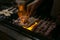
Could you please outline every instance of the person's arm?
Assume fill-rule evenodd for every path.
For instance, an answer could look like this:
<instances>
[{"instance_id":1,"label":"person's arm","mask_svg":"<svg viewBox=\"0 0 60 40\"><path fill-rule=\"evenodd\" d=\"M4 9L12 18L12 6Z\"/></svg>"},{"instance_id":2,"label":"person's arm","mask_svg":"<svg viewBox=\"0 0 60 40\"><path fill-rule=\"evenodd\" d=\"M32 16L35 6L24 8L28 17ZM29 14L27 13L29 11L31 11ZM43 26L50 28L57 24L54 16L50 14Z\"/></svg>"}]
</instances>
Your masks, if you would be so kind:
<instances>
[{"instance_id":1,"label":"person's arm","mask_svg":"<svg viewBox=\"0 0 60 40\"><path fill-rule=\"evenodd\" d=\"M28 4L27 7L27 12L31 14L30 15L35 11L38 6L42 3L42 0L34 0L34 1Z\"/></svg>"}]
</instances>

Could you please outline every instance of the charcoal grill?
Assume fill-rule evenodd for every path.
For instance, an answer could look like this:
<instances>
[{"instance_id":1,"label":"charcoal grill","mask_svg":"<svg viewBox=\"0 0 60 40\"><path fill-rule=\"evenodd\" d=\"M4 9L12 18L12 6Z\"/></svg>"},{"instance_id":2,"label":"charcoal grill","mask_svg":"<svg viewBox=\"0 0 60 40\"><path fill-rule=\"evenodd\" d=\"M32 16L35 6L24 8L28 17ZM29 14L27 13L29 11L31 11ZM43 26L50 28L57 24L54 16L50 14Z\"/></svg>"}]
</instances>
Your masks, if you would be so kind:
<instances>
[{"instance_id":1,"label":"charcoal grill","mask_svg":"<svg viewBox=\"0 0 60 40\"><path fill-rule=\"evenodd\" d=\"M8 16L2 16L6 18L2 18L4 19L1 21L0 22L2 24L8 28L17 32L21 34L30 38L34 40L38 39L41 40L46 40L44 39L49 40L55 40L54 36L55 34L55 29L56 27L53 29L49 35L50 36L46 36L42 34L44 33L39 33L35 32L36 27L34 30L35 31L31 31L25 28L24 28L20 25L13 24L13 21L11 20L16 20L18 18L17 11L16 13L14 9L13 15L12 13L11 16L7 17ZM46 16L42 15L44 16L38 14L36 18L38 18L40 16L42 17L38 19L41 20L41 19L46 21L48 21L43 18L45 18L51 20L53 20L54 24L56 20L55 19L55 18L50 17L52 16ZM33 18L35 16L34 14ZM41 25L37 26L38 27ZM50 11L50 10L49 9L49 11Z\"/></svg>"}]
</instances>

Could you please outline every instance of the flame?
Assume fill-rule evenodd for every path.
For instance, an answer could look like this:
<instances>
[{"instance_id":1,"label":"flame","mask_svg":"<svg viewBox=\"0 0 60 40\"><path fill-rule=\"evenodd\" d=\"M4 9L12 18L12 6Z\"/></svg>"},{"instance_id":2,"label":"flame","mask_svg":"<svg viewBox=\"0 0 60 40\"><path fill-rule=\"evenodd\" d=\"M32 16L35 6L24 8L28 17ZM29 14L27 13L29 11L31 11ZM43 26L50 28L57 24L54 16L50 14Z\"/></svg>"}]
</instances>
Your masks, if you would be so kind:
<instances>
[{"instance_id":1,"label":"flame","mask_svg":"<svg viewBox=\"0 0 60 40\"><path fill-rule=\"evenodd\" d=\"M22 27L31 31L35 28L34 27L39 23L37 22L35 22L35 23L30 26L31 27L26 28L26 26L24 26Z\"/></svg>"},{"instance_id":2,"label":"flame","mask_svg":"<svg viewBox=\"0 0 60 40\"><path fill-rule=\"evenodd\" d=\"M20 5L19 7L18 5L19 11L24 11L24 5Z\"/></svg>"},{"instance_id":3,"label":"flame","mask_svg":"<svg viewBox=\"0 0 60 40\"><path fill-rule=\"evenodd\" d=\"M20 19L20 22L23 23L27 20L28 17L26 12L24 8L24 5L22 5L18 6L19 11L18 14L18 15Z\"/></svg>"},{"instance_id":4,"label":"flame","mask_svg":"<svg viewBox=\"0 0 60 40\"><path fill-rule=\"evenodd\" d=\"M31 11L29 14L29 10L28 12L29 8L26 12L25 7L25 5L22 4L18 6L18 15L20 20L20 24L24 24L25 20L26 22L27 20L31 14ZM24 26L22 27L27 29L31 31L32 31L32 29L39 23L36 22L33 24L28 28L27 28Z\"/></svg>"},{"instance_id":5,"label":"flame","mask_svg":"<svg viewBox=\"0 0 60 40\"><path fill-rule=\"evenodd\" d=\"M31 31L35 28L34 27L39 23L36 22L28 28L27 29Z\"/></svg>"},{"instance_id":6,"label":"flame","mask_svg":"<svg viewBox=\"0 0 60 40\"><path fill-rule=\"evenodd\" d=\"M21 23L23 23L30 17L31 13L31 12L33 9L32 7L31 11L29 8L31 7L27 8L27 11L25 8L25 4L21 4L19 5L18 6L18 15L20 19Z\"/></svg>"}]
</instances>

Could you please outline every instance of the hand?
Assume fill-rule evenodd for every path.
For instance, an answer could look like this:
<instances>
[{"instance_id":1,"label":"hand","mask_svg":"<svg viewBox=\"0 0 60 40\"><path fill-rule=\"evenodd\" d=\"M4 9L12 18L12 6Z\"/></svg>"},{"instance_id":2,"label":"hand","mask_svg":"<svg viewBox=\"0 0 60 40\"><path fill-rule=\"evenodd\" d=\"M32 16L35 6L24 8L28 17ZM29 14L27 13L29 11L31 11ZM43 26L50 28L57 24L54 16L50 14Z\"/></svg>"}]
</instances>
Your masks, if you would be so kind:
<instances>
[{"instance_id":1,"label":"hand","mask_svg":"<svg viewBox=\"0 0 60 40\"><path fill-rule=\"evenodd\" d=\"M27 11L28 15L31 15L33 12L34 14L34 12L39 5L41 4L41 0L36 0L32 2L27 5Z\"/></svg>"}]
</instances>

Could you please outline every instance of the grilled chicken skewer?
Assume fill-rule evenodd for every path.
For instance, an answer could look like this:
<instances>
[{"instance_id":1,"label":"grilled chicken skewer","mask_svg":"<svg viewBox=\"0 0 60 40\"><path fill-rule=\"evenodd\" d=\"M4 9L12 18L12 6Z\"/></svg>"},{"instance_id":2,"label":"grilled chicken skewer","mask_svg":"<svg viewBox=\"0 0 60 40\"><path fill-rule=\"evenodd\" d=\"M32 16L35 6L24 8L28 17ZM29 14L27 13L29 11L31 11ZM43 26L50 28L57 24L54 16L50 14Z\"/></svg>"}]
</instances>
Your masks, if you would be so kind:
<instances>
[{"instance_id":1,"label":"grilled chicken skewer","mask_svg":"<svg viewBox=\"0 0 60 40\"><path fill-rule=\"evenodd\" d=\"M56 24L54 23L52 23L51 26L50 25L47 31L46 31L44 35L46 35L46 36L50 34L50 33L56 26Z\"/></svg>"},{"instance_id":2,"label":"grilled chicken skewer","mask_svg":"<svg viewBox=\"0 0 60 40\"><path fill-rule=\"evenodd\" d=\"M44 26L42 30L40 32L44 34L49 27L52 22L53 21L47 21L47 22Z\"/></svg>"},{"instance_id":3,"label":"grilled chicken skewer","mask_svg":"<svg viewBox=\"0 0 60 40\"><path fill-rule=\"evenodd\" d=\"M17 8L10 7L12 8L10 8L0 11L1 16L2 14L6 16L11 16L12 13L13 15L13 11Z\"/></svg>"},{"instance_id":4,"label":"grilled chicken skewer","mask_svg":"<svg viewBox=\"0 0 60 40\"><path fill-rule=\"evenodd\" d=\"M45 18L44 20L40 20L39 24L35 31L38 32L40 31L40 25L44 22Z\"/></svg>"}]
</instances>

